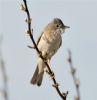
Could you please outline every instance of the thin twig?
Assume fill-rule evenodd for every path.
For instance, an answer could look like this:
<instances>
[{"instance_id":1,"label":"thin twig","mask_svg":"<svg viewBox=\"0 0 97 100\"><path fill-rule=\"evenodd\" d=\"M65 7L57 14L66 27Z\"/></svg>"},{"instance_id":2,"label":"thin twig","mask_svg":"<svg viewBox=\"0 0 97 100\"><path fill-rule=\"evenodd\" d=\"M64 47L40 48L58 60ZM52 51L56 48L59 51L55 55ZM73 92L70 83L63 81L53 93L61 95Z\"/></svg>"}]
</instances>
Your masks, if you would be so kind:
<instances>
[{"instance_id":1,"label":"thin twig","mask_svg":"<svg viewBox=\"0 0 97 100\"><path fill-rule=\"evenodd\" d=\"M7 79L6 70L3 58L2 59L2 55L1 48L0 49L0 62L2 74L4 87L2 90L4 97L5 100L8 100L8 86ZM1 41L0 40L0 42L1 42Z\"/></svg>"},{"instance_id":2,"label":"thin twig","mask_svg":"<svg viewBox=\"0 0 97 100\"><path fill-rule=\"evenodd\" d=\"M44 57L43 57L36 44L33 37L33 29L31 27L31 21L30 14L28 9L27 2L26 0L23 0L24 4L24 7L22 4L22 10L24 10L27 14L27 21L26 21L28 24L28 29L27 33L29 34L30 38L32 41L34 45L35 49L43 61L47 67L49 72L49 74L52 78L54 85L53 85L55 88L57 92L62 99L62 100L66 100L67 94L68 93L61 93L59 87L57 86L59 86L54 76L54 74L51 69L49 65L46 61Z\"/></svg>"},{"instance_id":3,"label":"thin twig","mask_svg":"<svg viewBox=\"0 0 97 100\"><path fill-rule=\"evenodd\" d=\"M79 87L80 83L79 85L79 80L76 78L75 73L76 75L76 70L73 66L72 61L71 51L69 50L68 49L69 56L68 61L70 65L71 73L75 86L77 95L75 98L75 100L80 100L80 94Z\"/></svg>"}]
</instances>

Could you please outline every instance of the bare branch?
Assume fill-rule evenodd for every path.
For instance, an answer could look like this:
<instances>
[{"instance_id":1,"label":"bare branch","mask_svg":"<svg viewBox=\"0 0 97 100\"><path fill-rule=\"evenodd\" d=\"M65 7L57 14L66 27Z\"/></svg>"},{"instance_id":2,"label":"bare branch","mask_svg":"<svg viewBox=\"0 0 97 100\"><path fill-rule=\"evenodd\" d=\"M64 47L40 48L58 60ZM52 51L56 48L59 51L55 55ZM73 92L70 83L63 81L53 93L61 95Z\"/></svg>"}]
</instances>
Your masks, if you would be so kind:
<instances>
[{"instance_id":1,"label":"bare branch","mask_svg":"<svg viewBox=\"0 0 97 100\"><path fill-rule=\"evenodd\" d=\"M71 74L74 82L77 94L77 96L75 96L74 100L80 100L80 94L79 87L80 83L78 79L76 78L75 73L76 75L76 70L73 66L72 61L72 55L70 50L68 50L69 56L68 61L70 65Z\"/></svg>"},{"instance_id":2,"label":"bare branch","mask_svg":"<svg viewBox=\"0 0 97 100\"><path fill-rule=\"evenodd\" d=\"M2 57L1 47L0 49L0 62L1 68L3 79L4 89L1 89L2 94L3 92L4 98L6 100L8 100L8 86L7 79L6 70L3 58ZM0 43L2 42L1 40Z\"/></svg>"},{"instance_id":3,"label":"bare branch","mask_svg":"<svg viewBox=\"0 0 97 100\"><path fill-rule=\"evenodd\" d=\"M43 57L36 44L33 37L33 29L31 27L31 21L30 14L28 9L27 2L26 0L23 0L24 4L25 5L20 6L23 7L21 9L27 13L27 18L26 22L28 23L28 29L27 33L29 34L30 38L32 41L34 45L35 49L41 58L44 62L48 69L49 73L49 75L53 78L51 78L53 81L54 85L53 85L59 95L62 99L62 100L66 100L66 99L68 92L66 93L61 93L59 87L59 86L55 78L55 76L51 69L49 65L46 61L44 57Z\"/></svg>"}]
</instances>

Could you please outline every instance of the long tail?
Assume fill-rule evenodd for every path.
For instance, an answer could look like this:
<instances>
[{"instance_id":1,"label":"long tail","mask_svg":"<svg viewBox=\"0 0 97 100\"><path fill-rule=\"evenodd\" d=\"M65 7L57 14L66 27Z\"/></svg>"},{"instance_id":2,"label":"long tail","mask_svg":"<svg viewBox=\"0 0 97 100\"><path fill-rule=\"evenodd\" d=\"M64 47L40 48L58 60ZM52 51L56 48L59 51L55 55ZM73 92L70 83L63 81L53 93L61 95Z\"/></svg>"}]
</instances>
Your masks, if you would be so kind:
<instances>
[{"instance_id":1,"label":"long tail","mask_svg":"<svg viewBox=\"0 0 97 100\"><path fill-rule=\"evenodd\" d=\"M31 84L35 85L36 83L39 87L42 83L44 72L45 65L41 58L39 58L38 61L37 67L31 80Z\"/></svg>"}]
</instances>

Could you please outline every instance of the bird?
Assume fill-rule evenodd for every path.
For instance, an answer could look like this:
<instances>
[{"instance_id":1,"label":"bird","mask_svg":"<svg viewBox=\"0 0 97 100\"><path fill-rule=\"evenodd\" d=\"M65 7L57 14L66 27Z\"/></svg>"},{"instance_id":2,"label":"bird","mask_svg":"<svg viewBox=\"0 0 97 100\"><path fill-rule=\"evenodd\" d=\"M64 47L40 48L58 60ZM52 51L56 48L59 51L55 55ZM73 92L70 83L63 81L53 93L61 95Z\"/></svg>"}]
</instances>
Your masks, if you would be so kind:
<instances>
[{"instance_id":1,"label":"bird","mask_svg":"<svg viewBox=\"0 0 97 100\"><path fill-rule=\"evenodd\" d=\"M62 44L62 33L64 33L66 28L71 28L68 26L64 25L61 19L59 18L54 18L53 20L48 23L46 27L44 27L43 32L42 30L41 34L38 39L36 45L37 43L37 46L43 57L46 58L46 59L49 63L51 59L56 53ZM41 86L44 74L44 70L46 66L42 59L40 58L42 57L38 57L36 70L35 71L32 78L31 79L31 84L39 86Z\"/></svg>"}]
</instances>

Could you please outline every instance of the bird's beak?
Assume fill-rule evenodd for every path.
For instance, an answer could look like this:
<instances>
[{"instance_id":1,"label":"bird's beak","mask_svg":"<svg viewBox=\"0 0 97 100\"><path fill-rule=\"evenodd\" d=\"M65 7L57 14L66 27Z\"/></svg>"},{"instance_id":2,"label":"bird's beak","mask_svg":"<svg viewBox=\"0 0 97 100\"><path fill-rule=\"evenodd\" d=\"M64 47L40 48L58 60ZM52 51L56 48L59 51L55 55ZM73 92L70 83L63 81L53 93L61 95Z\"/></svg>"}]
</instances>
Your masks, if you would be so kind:
<instances>
[{"instance_id":1,"label":"bird's beak","mask_svg":"<svg viewBox=\"0 0 97 100\"><path fill-rule=\"evenodd\" d=\"M61 33L64 33L66 28L71 28L69 26L65 26L64 24L64 28L61 28Z\"/></svg>"},{"instance_id":2,"label":"bird's beak","mask_svg":"<svg viewBox=\"0 0 97 100\"><path fill-rule=\"evenodd\" d=\"M64 30L71 27L68 26L63 26L65 27L61 29L61 32L64 33L66 31Z\"/></svg>"},{"instance_id":3,"label":"bird's beak","mask_svg":"<svg viewBox=\"0 0 97 100\"><path fill-rule=\"evenodd\" d=\"M65 28L71 28L69 26L65 26Z\"/></svg>"}]
</instances>

